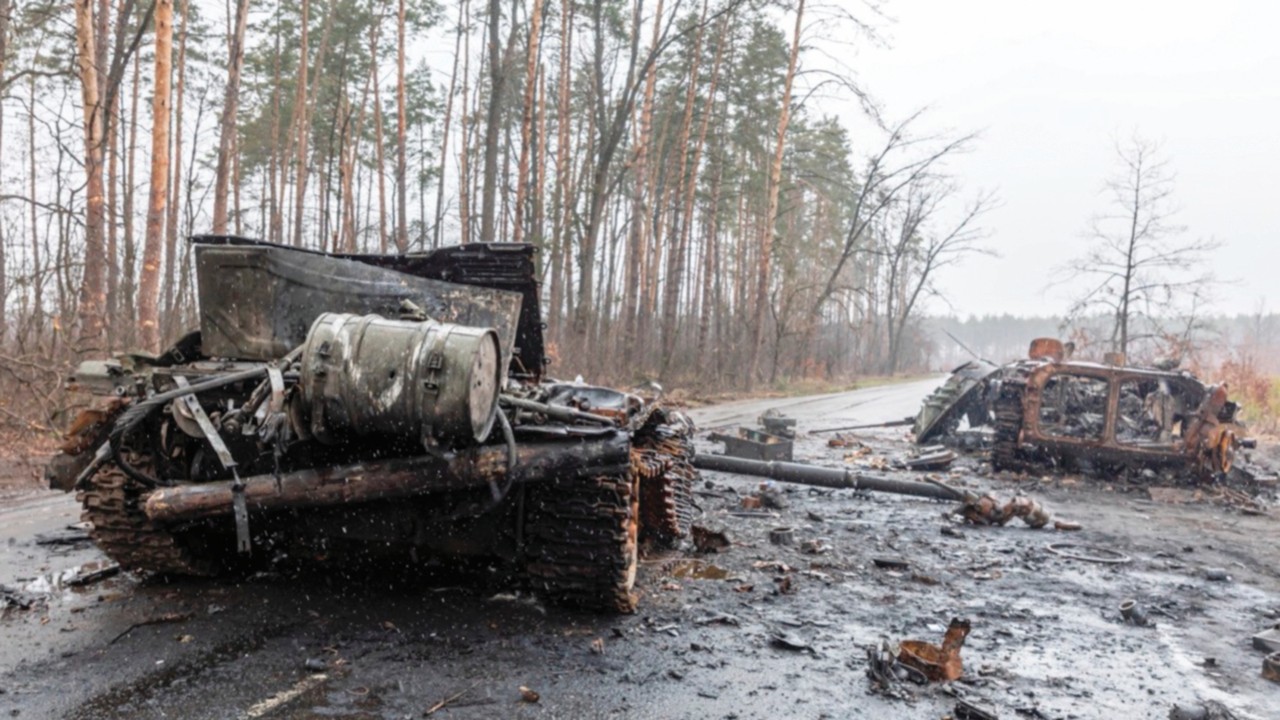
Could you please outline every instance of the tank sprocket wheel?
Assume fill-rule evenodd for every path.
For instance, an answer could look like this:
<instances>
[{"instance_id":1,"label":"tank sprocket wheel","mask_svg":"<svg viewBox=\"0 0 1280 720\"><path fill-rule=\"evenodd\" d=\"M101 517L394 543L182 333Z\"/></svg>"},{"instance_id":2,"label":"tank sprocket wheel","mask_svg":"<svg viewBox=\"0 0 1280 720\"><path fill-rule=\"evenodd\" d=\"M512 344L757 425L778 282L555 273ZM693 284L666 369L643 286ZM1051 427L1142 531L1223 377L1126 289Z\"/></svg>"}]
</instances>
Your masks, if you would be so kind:
<instances>
[{"instance_id":1,"label":"tank sprocket wheel","mask_svg":"<svg viewBox=\"0 0 1280 720\"><path fill-rule=\"evenodd\" d=\"M660 425L636 439L636 446L632 451L632 473L640 477L640 526L642 539L667 547L675 546L687 535L697 510L693 490L699 474L692 464L693 449L691 424L677 421Z\"/></svg>"},{"instance_id":2,"label":"tank sprocket wheel","mask_svg":"<svg viewBox=\"0 0 1280 720\"><path fill-rule=\"evenodd\" d=\"M76 496L82 507L81 519L92 524L89 536L103 552L125 570L164 574L207 576L217 574L214 564L195 557L176 535L151 521L142 510L146 489L114 464L108 464L99 470ZM136 467L148 468L148 458L132 453L131 463Z\"/></svg>"},{"instance_id":3,"label":"tank sprocket wheel","mask_svg":"<svg viewBox=\"0 0 1280 720\"><path fill-rule=\"evenodd\" d=\"M526 572L535 588L558 604L605 612L632 613L637 603L634 587L638 567L639 503L638 478L628 471L615 474L576 478L557 477L529 487L529 513L526 525Z\"/></svg>"}]
</instances>

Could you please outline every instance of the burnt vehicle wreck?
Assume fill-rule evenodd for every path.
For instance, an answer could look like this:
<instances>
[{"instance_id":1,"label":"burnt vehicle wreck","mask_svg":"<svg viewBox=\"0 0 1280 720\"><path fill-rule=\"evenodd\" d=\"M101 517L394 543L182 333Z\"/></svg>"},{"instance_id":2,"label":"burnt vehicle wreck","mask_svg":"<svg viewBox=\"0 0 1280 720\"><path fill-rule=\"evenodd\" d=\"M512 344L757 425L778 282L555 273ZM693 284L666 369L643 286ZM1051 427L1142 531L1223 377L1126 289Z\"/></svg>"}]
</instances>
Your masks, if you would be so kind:
<instances>
[{"instance_id":1,"label":"burnt vehicle wreck","mask_svg":"<svg viewBox=\"0 0 1280 720\"><path fill-rule=\"evenodd\" d=\"M279 557L352 559L383 556L500 562L552 601L583 608L627 613L635 608L634 584L640 543L677 544L692 520L692 422L652 397L548 379L532 245L474 244L409 255L330 255L240 238L194 237L201 326L158 357L130 355L81 363L73 384L94 398L75 420L48 471L51 488L76 492L95 543L126 570L205 576Z\"/></svg>"},{"instance_id":2,"label":"burnt vehicle wreck","mask_svg":"<svg viewBox=\"0 0 1280 720\"><path fill-rule=\"evenodd\" d=\"M926 401L914 425L917 444L952 437L963 420L969 429L990 429L991 461L994 469L1018 471L1047 468L1107 474L1146 469L1163 469L1205 480L1217 479L1231 471L1238 449L1256 446L1237 417L1240 407L1228 399L1226 384L1209 386L1190 373L1070 360L1064 344L1052 339L1036 339L1026 359L999 367L982 360L962 366Z\"/></svg>"}]
</instances>

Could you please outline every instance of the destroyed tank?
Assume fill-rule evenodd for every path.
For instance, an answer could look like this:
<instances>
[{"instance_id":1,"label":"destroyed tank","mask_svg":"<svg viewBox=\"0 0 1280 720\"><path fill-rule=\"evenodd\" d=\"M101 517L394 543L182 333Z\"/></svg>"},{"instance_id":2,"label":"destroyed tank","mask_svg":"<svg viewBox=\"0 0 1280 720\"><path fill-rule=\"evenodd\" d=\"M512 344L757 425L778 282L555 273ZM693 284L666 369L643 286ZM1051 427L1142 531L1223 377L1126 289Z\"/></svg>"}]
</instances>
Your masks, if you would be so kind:
<instances>
[{"instance_id":1,"label":"destroyed tank","mask_svg":"<svg viewBox=\"0 0 1280 720\"><path fill-rule=\"evenodd\" d=\"M528 586L561 605L626 613L636 608L634 585L641 544L673 545L686 535L693 512L692 423L654 395L549 379L532 245L473 244L404 255L334 255L226 236L194 237L200 326L157 357L136 354L83 362L74 375L72 388L88 398L47 471L51 487L77 493L94 542L124 569L144 573L208 576L286 558L354 562L375 557L497 562Z\"/></svg>"},{"instance_id":2,"label":"destroyed tank","mask_svg":"<svg viewBox=\"0 0 1280 720\"><path fill-rule=\"evenodd\" d=\"M1240 407L1228 398L1227 384L1207 385L1190 373L1128 366L1119 357L1103 363L1071 360L1064 344L1053 338L1033 340L1027 358L1001 368L995 388L989 389L994 431L991 458L994 469L1019 471L1050 467L1088 469L1097 474L1116 474L1124 471L1161 468L1207 480L1219 479L1231 470L1237 450L1257 446L1237 417Z\"/></svg>"}]
</instances>

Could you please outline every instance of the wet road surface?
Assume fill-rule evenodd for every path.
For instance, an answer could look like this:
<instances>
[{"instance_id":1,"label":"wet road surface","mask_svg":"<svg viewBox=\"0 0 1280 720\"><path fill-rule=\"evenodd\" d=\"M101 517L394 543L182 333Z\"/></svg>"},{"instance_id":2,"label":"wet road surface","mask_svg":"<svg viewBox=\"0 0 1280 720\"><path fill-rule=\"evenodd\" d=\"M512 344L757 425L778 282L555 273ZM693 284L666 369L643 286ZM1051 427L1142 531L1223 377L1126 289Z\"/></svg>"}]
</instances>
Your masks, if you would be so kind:
<instances>
[{"instance_id":1,"label":"wet road surface","mask_svg":"<svg viewBox=\"0 0 1280 720\"><path fill-rule=\"evenodd\" d=\"M945 481L1008 496L1019 487L1086 528L1071 534L1023 528L971 528L945 517L950 505L931 501L797 487L782 490L785 506L761 517L741 517L741 497L757 490L759 480L707 473L699 492L703 525L724 529L734 543L725 553L702 556L680 551L645 559L638 583L643 598L635 616L573 615L513 591L497 572L379 568L344 577L262 575L233 582L144 582L122 575L76 589L63 581L103 558L85 543L47 544L79 519L73 499L59 494L34 493L0 508L0 584L36 601L29 609L8 608L0 619L0 718L332 718L503 717L590 718L942 718L961 695L1005 718L1166 718L1172 702L1221 701L1242 717L1273 718L1276 686L1259 677L1261 654L1250 647L1249 636L1280 619L1280 590L1273 518L1242 515L1208 504L1167 505L1093 481L989 478L980 463L965 459ZM906 452L902 427L864 433L868 450L828 449L823 438L802 435L809 428L899 419L913 413L935 380L808 398L732 403L694 411L702 431L746 423L773 406L800 422L797 456L825 464L880 463ZM974 627L964 648L965 679L946 686L901 685L898 698L870 692L865 648L885 638L938 641L951 617L967 617ZM1122 565L1093 564L1052 555L1044 546L1059 541L1094 544L1125 553L1132 561ZM1154 627L1122 624L1115 607L1129 597L1149 608ZM793 528L797 545L772 545L767 533L780 525ZM1231 582L1208 581L1208 567L1227 568ZM876 557L904 560L906 569L878 569ZM828 550L809 555L800 544L820 538ZM522 686L540 695L536 704L522 698Z\"/></svg>"}]
</instances>

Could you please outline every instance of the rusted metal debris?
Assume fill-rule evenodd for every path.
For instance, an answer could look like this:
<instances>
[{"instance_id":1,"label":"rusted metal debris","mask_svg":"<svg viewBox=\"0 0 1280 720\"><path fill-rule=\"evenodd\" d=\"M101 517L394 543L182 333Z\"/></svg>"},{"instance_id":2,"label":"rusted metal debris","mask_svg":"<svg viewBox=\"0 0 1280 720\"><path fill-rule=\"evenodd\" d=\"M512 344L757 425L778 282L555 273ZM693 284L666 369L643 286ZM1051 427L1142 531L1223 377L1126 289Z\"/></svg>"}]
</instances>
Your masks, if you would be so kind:
<instances>
[{"instance_id":1,"label":"rusted metal debris","mask_svg":"<svg viewBox=\"0 0 1280 720\"><path fill-rule=\"evenodd\" d=\"M900 643L897 658L898 662L921 671L930 682L954 681L962 676L963 671L960 651L970 631L970 622L966 620L956 618L951 621L940 646L917 640L905 640Z\"/></svg>"},{"instance_id":2,"label":"rusted metal debris","mask_svg":"<svg viewBox=\"0 0 1280 720\"><path fill-rule=\"evenodd\" d=\"M994 469L1018 471L1037 469L1102 472L1164 467L1206 479L1220 477L1232 469L1237 450L1256 445L1237 418L1239 406L1228 399L1227 385L1208 385L1187 372L1125 366L1121 358L1111 358L1112 364L1072 360L1064 344L1048 337L1034 340L1026 359L996 368L982 361L959 367L947 383L925 402L915 425L916 443L929 443L952 436L963 417L972 427L987 427L995 431L991 459Z\"/></svg>"},{"instance_id":3,"label":"rusted metal debris","mask_svg":"<svg viewBox=\"0 0 1280 720\"><path fill-rule=\"evenodd\" d=\"M765 411L758 419L759 424L764 428L765 432L775 436L790 439L795 439L797 420L787 416L774 407Z\"/></svg>"},{"instance_id":4,"label":"rusted metal debris","mask_svg":"<svg viewBox=\"0 0 1280 720\"><path fill-rule=\"evenodd\" d=\"M1002 505L995 497L988 495L977 496L970 494L956 511L970 524L1003 526L1015 518L1020 518L1031 528L1042 528L1050 522L1051 518L1049 514L1039 502L1026 496L1018 495Z\"/></svg>"},{"instance_id":5,"label":"rusted metal debris","mask_svg":"<svg viewBox=\"0 0 1280 720\"><path fill-rule=\"evenodd\" d=\"M690 530L695 549L701 553L717 553L728 549L732 544L725 531L713 529L699 525L692 525Z\"/></svg>"},{"instance_id":6,"label":"rusted metal debris","mask_svg":"<svg viewBox=\"0 0 1280 720\"><path fill-rule=\"evenodd\" d=\"M725 443L725 455L744 459L765 461L776 460L792 461L794 444L791 439L774 435L767 432L745 427L739 427L736 435L714 433L708 434L709 440Z\"/></svg>"},{"instance_id":7,"label":"rusted metal debris","mask_svg":"<svg viewBox=\"0 0 1280 720\"><path fill-rule=\"evenodd\" d=\"M1263 660L1262 677L1273 682L1280 683L1280 652L1268 654Z\"/></svg>"}]
</instances>

